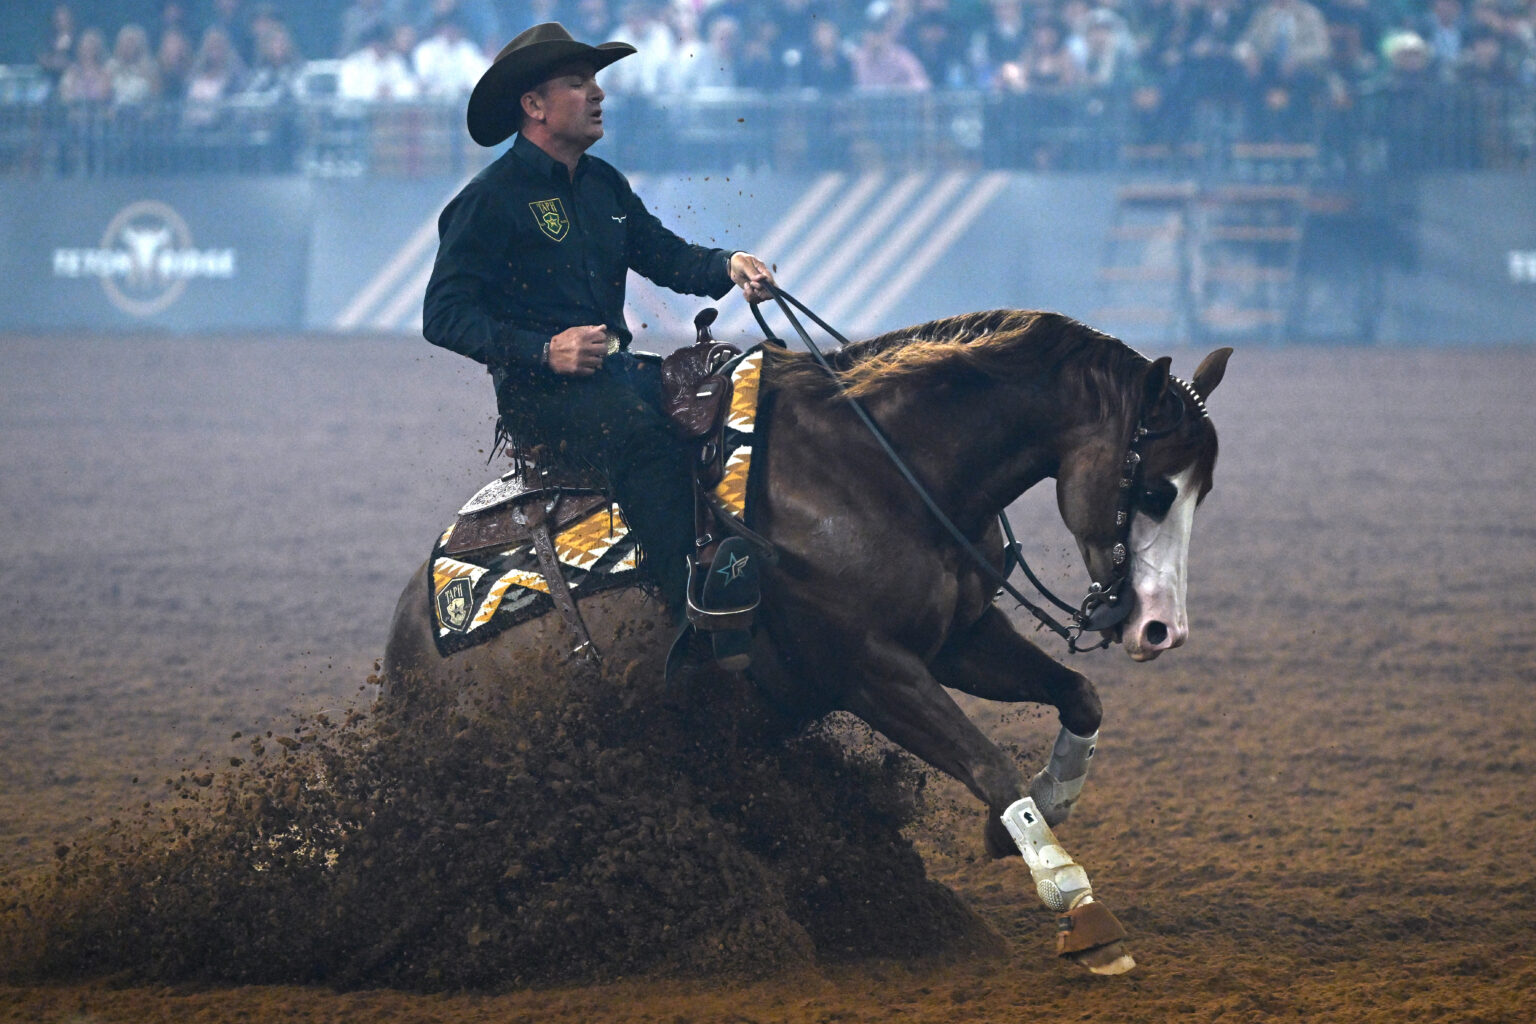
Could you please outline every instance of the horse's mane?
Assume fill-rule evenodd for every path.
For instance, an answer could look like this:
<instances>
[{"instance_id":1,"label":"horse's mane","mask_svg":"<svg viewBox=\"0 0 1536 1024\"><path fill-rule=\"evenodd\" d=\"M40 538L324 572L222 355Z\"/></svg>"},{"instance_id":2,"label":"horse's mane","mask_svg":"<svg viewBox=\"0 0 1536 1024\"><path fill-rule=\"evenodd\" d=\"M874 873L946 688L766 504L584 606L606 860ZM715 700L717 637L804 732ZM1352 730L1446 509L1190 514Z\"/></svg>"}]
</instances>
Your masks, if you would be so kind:
<instances>
[{"instance_id":1,"label":"horse's mane","mask_svg":"<svg viewBox=\"0 0 1536 1024\"><path fill-rule=\"evenodd\" d=\"M808 355L769 346L763 381L769 389L797 390L834 399L840 392L855 398L874 397L894 389L935 387L977 378L1022 380L1059 378L1065 387L1082 390L1078 397L1096 405L1101 416L1111 416L1135 398L1127 389L1135 371L1147 365L1148 360L1121 342L1059 313L1003 309L959 315L901 329L847 345L827 355L836 379Z\"/></svg>"}]
</instances>

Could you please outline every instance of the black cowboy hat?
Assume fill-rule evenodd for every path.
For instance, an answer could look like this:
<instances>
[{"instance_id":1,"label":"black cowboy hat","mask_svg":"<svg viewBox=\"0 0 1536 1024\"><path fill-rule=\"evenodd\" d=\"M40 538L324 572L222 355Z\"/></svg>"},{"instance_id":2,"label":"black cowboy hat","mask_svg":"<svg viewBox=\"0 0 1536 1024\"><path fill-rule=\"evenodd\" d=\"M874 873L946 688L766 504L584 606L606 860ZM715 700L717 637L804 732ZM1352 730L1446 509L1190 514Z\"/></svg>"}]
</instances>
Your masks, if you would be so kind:
<instances>
[{"instance_id":1,"label":"black cowboy hat","mask_svg":"<svg viewBox=\"0 0 1536 1024\"><path fill-rule=\"evenodd\" d=\"M548 79L553 71L563 63L578 59L591 63L595 71L637 51L632 45L622 42L605 42L595 46L576 41L560 23L551 22L537 25L519 34L500 52L474 88L468 103L467 122L470 136L482 146L495 146L518 131L521 118L520 98L524 93Z\"/></svg>"}]
</instances>

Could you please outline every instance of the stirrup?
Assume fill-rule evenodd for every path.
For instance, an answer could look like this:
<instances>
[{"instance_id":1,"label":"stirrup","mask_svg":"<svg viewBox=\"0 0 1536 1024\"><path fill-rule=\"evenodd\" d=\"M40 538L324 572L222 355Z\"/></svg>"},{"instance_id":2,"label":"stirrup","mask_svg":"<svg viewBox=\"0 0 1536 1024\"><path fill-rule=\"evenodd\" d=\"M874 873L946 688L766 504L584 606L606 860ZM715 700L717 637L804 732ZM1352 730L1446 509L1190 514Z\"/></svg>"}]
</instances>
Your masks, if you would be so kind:
<instances>
[{"instance_id":1,"label":"stirrup","mask_svg":"<svg viewBox=\"0 0 1536 1024\"><path fill-rule=\"evenodd\" d=\"M759 554L747 539L732 536L720 542L700 588L696 587L694 573L701 570L691 563L687 602L687 618L694 629L710 634L715 660L723 668L730 671L742 671L750 665L751 628L760 599L758 564ZM694 595L697 590L699 597L696 602Z\"/></svg>"}]
</instances>

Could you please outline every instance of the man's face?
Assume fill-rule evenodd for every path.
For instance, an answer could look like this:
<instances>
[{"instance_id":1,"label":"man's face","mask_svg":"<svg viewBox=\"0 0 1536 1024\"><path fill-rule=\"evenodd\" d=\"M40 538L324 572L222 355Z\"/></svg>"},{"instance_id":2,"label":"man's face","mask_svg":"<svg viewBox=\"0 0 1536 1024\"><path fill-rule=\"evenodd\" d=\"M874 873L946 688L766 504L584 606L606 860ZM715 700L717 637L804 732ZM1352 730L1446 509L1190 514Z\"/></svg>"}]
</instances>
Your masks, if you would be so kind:
<instances>
[{"instance_id":1,"label":"man's face","mask_svg":"<svg viewBox=\"0 0 1536 1024\"><path fill-rule=\"evenodd\" d=\"M557 70L557 74L533 90L546 129L553 139L584 149L603 137L604 131L601 107L605 94L596 81L594 68L588 63L573 63Z\"/></svg>"}]
</instances>

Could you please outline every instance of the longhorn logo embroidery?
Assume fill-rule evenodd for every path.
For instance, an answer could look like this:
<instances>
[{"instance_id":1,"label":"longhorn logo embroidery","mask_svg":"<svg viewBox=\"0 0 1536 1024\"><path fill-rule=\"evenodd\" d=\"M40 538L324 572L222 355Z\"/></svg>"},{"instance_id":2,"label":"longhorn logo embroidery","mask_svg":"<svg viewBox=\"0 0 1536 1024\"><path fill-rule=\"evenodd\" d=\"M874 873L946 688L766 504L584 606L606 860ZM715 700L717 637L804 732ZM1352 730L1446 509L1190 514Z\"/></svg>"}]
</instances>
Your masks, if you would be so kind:
<instances>
[{"instance_id":1,"label":"longhorn logo embroidery","mask_svg":"<svg viewBox=\"0 0 1536 1024\"><path fill-rule=\"evenodd\" d=\"M557 242L562 241L568 233L570 222L558 197L550 199L531 202L529 206L540 229L545 235Z\"/></svg>"}]
</instances>

